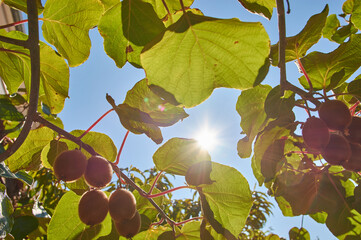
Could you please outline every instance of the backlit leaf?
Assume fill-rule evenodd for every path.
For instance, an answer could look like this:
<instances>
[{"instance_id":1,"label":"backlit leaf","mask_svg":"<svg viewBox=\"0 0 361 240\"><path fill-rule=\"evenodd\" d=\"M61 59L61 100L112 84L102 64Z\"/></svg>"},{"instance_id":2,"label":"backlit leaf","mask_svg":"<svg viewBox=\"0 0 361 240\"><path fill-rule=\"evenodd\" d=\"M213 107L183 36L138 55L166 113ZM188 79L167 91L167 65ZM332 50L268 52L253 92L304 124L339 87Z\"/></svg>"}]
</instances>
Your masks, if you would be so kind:
<instances>
[{"instance_id":1,"label":"backlit leaf","mask_svg":"<svg viewBox=\"0 0 361 240\"><path fill-rule=\"evenodd\" d=\"M352 94L356 95L356 96L360 101L361 99L361 75L358 75L355 79L348 84L347 88L347 92Z\"/></svg>"},{"instance_id":2,"label":"backlit leaf","mask_svg":"<svg viewBox=\"0 0 361 240\"><path fill-rule=\"evenodd\" d=\"M174 24L169 27L166 31L145 47L141 55L141 63L145 70L149 85L156 85L175 96L176 101L187 107L196 106L209 97L213 90L218 87L224 87L242 89L248 89L260 83L269 68L261 68L268 63L266 59L269 53L269 39L261 23L247 23L234 19L217 19L194 14L187 12Z\"/></svg>"},{"instance_id":3,"label":"backlit leaf","mask_svg":"<svg viewBox=\"0 0 361 240\"><path fill-rule=\"evenodd\" d=\"M200 221L192 221L185 224L184 225L181 229L181 232L179 237L177 237L177 240L200 240Z\"/></svg>"},{"instance_id":4,"label":"backlit leaf","mask_svg":"<svg viewBox=\"0 0 361 240\"><path fill-rule=\"evenodd\" d=\"M68 96L69 80L69 69L64 59L57 54L53 49L41 41L40 46L40 84L39 99L49 106L51 113L55 114L60 112L63 108L65 100ZM0 75L4 81L10 94L17 92L18 88L23 81L28 91L30 88L30 64L29 51L21 47L12 44L0 43L0 47L15 51L17 52L12 52L0 51ZM21 32L14 31L7 33L2 30L0 30L1 35L23 40L27 39L27 35Z\"/></svg>"},{"instance_id":5,"label":"backlit leaf","mask_svg":"<svg viewBox=\"0 0 361 240\"><path fill-rule=\"evenodd\" d=\"M78 215L78 207L80 196L76 195L74 192L70 191L63 195L59 202L51 219L48 229L48 238L55 240L78 239L87 240L96 239L99 237L108 235L111 231L112 225L109 213L102 223L92 226L88 226L83 223L80 219Z\"/></svg>"},{"instance_id":6,"label":"backlit leaf","mask_svg":"<svg viewBox=\"0 0 361 240\"><path fill-rule=\"evenodd\" d=\"M276 6L276 1L274 0L238 0L246 9L253 13L256 13L261 15L270 20L272 16L273 10Z\"/></svg>"},{"instance_id":7,"label":"backlit leaf","mask_svg":"<svg viewBox=\"0 0 361 240\"><path fill-rule=\"evenodd\" d=\"M329 9L327 4L321 13L312 16L308 21L306 25L301 32L294 36L286 38L287 45L286 46L286 56L285 60L288 62L294 60L298 58L302 58L306 53L314 44L318 42L322 35L322 31L326 21ZM277 66L278 64L278 55L279 43L271 46L271 54L270 54L272 65Z\"/></svg>"},{"instance_id":8,"label":"backlit leaf","mask_svg":"<svg viewBox=\"0 0 361 240\"><path fill-rule=\"evenodd\" d=\"M26 13L27 13L27 0L3 0L4 3L14 8L22 11ZM44 8L42 5L41 0L36 0L38 14L39 16L42 12Z\"/></svg>"},{"instance_id":9,"label":"backlit leaf","mask_svg":"<svg viewBox=\"0 0 361 240\"><path fill-rule=\"evenodd\" d=\"M344 73L340 76L337 76L338 79L336 84L333 83L333 87L336 87L348 79L361 65L361 35L356 34L351 36L349 41L340 45L337 49L329 53L313 52L309 54L305 57L301 59L303 65L311 80L314 89L327 89L332 82L332 76L340 72ZM309 88L307 81L303 75L299 80L305 88Z\"/></svg>"},{"instance_id":10,"label":"backlit leaf","mask_svg":"<svg viewBox=\"0 0 361 240\"><path fill-rule=\"evenodd\" d=\"M261 162L261 172L262 174L265 178L265 182L267 182L274 178L274 177L281 167L286 160L285 156L284 155L285 139L277 139L270 145L269 146L264 153Z\"/></svg>"},{"instance_id":11,"label":"backlit leaf","mask_svg":"<svg viewBox=\"0 0 361 240\"><path fill-rule=\"evenodd\" d=\"M52 140L44 147L41 153L41 159L43 166L47 168L52 169L52 167L56 157L62 152L68 150L68 147L66 143L58 140Z\"/></svg>"},{"instance_id":12,"label":"backlit leaf","mask_svg":"<svg viewBox=\"0 0 361 240\"><path fill-rule=\"evenodd\" d=\"M310 235L308 231L304 228L301 228L293 227L294 228L290 229L289 234L290 240L310 240Z\"/></svg>"},{"instance_id":13,"label":"backlit leaf","mask_svg":"<svg viewBox=\"0 0 361 240\"><path fill-rule=\"evenodd\" d=\"M266 115L264 109L264 102L269 92L272 88L267 85L259 85L254 88L247 90L243 91L239 97L237 102L236 109L241 117L241 127L243 131L247 136L244 138L239 140L237 145L238 153L240 157L245 158L250 156L252 151L252 144L254 139L260 130L264 127L266 120Z\"/></svg>"},{"instance_id":14,"label":"backlit leaf","mask_svg":"<svg viewBox=\"0 0 361 240\"><path fill-rule=\"evenodd\" d=\"M340 23L338 19L336 14L332 14L328 16L324 27L322 31L323 36L333 42L332 37L336 32L338 28L339 26L340 28Z\"/></svg>"},{"instance_id":15,"label":"backlit leaf","mask_svg":"<svg viewBox=\"0 0 361 240\"><path fill-rule=\"evenodd\" d=\"M166 14L167 16L167 12L166 8L163 3L163 0L142 0L145 2L151 3L153 7L159 18L161 18L165 17ZM165 3L168 9L171 14L178 10L181 10L180 0L164 0ZM186 8L190 6L191 6L194 1L195 0L183 0L183 3Z\"/></svg>"},{"instance_id":16,"label":"backlit leaf","mask_svg":"<svg viewBox=\"0 0 361 240\"><path fill-rule=\"evenodd\" d=\"M11 156L6 160L6 164L12 172L15 172L22 169L37 169L40 165L40 154L42 150L54 137L53 131L48 128L42 127L42 128L31 130L25 141L17 151Z\"/></svg>"},{"instance_id":17,"label":"backlit leaf","mask_svg":"<svg viewBox=\"0 0 361 240\"><path fill-rule=\"evenodd\" d=\"M137 108L141 111L147 113L154 121L158 126L169 126L174 124L180 120L182 120L189 116L185 112L183 108L175 106L167 102L161 98L151 91L149 87L147 86L146 79L144 79L135 84L135 85L132 89L128 91L124 103L128 104L130 107Z\"/></svg>"},{"instance_id":18,"label":"backlit leaf","mask_svg":"<svg viewBox=\"0 0 361 240\"><path fill-rule=\"evenodd\" d=\"M144 215L148 217L151 221L155 221L158 214L159 213L155 208L148 200L148 199L140 195L138 191L134 191L133 194L136 199L137 207L139 213ZM164 196L160 196L152 199L160 206L163 204ZM140 187L146 192L149 192L151 188L151 185L147 184ZM161 192L158 188L154 188L151 194L156 194Z\"/></svg>"},{"instance_id":19,"label":"backlit leaf","mask_svg":"<svg viewBox=\"0 0 361 240\"><path fill-rule=\"evenodd\" d=\"M42 24L43 35L47 42L55 46L59 53L68 60L69 66L74 67L79 65L85 61L89 56L91 44L88 32L90 29L97 25L103 11L103 6L99 0L79 0L75 1L69 0L48 0L45 5L45 9L43 15L43 26Z\"/></svg>"},{"instance_id":20,"label":"backlit leaf","mask_svg":"<svg viewBox=\"0 0 361 240\"><path fill-rule=\"evenodd\" d=\"M163 145L157 150L153 156L154 163L158 170L164 171L168 173L180 175L185 175L189 167L194 164L198 162L206 161L210 161L210 156L207 151L201 148L197 141L193 139L177 138L172 138Z\"/></svg>"},{"instance_id":21,"label":"backlit leaf","mask_svg":"<svg viewBox=\"0 0 361 240\"><path fill-rule=\"evenodd\" d=\"M254 154L252 158L252 164L251 164L253 171L254 175L257 179L259 184L262 185L264 181L264 177L261 170L261 162L263 158L264 154L268 148L275 140L280 139L285 136L289 135L290 131L290 130L287 129L282 127L275 127L263 132L258 138L255 143L254 150Z\"/></svg>"},{"instance_id":22,"label":"backlit leaf","mask_svg":"<svg viewBox=\"0 0 361 240\"><path fill-rule=\"evenodd\" d=\"M140 134L144 133L145 134L152 139L155 143L159 144L163 141L163 137L160 129L148 113L143 112L136 108L132 107L127 104L120 104L116 106L114 100L108 94L106 98L116 112L122 125L131 132L135 134Z\"/></svg>"},{"instance_id":23,"label":"backlit leaf","mask_svg":"<svg viewBox=\"0 0 361 240\"><path fill-rule=\"evenodd\" d=\"M157 35L162 32L165 28L161 20L157 16L153 9L151 4L138 0L125 0L120 2L112 7L103 15L99 24L99 31L104 39L104 45L106 53L115 61L116 65L120 68L128 61L136 66L141 66L140 59L140 53L145 45L153 39Z\"/></svg>"},{"instance_id":24,"label":"backlit leaf","mask_svg":"<svg viewBox=\"0 0 361 240\"><path fill-rule=\"evenodd\" d=\"M202 191L214 215L214 219L219 222L222 226L235 236L239 235L246 222L250 210L252 205L252 198L248 183L241 173L234 168L217 163L213 163L212 166L211 179L215 181L213 184L202 186Z\"/></svg>"},{"instance_id":25,"label":"backlit leaf","mask_svg":"<svg viewBox=\"0 0 361 240\"><path fill-rule=\"evenodd\" d=\"M4 120L17 121L22 121L24 120L24 116L19 112L18 111L9 98L9 97L2 95L0 95L0 119Z\"/></svg>"}]
</instances>

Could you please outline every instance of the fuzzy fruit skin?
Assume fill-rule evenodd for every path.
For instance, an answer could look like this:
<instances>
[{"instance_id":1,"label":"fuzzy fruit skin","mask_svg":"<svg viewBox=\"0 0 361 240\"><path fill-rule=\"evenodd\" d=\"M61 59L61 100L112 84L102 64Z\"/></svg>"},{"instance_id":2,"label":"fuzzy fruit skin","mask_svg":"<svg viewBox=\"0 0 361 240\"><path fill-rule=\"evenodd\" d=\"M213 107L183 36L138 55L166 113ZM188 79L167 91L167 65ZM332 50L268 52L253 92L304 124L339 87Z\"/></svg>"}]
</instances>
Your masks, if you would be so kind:
<instances>
[{"instance_id":1,"label":"fuzzy fruit skin","mask_svg":"<svg viewBox=\"0 0 361 240\"><path fill-rule=\"evenodd\" d=\"M321 150L325 148L329 142L330 138L330 135L329 130L326 124L322 119L314 117L309 117L303 126L302 131L302 135L305 143L309 148L321 151Z\"/></svg>"},{"instance_id":2,"label":"fuzzy fruit skin","mask_svg":"<svg viewBox=\"0 0 361 240\"><path fill-rule=\"evenodd\" d=\"M116 229L119 234L120 235L127 238L131 238L136 235L139 231L141 226L141 218L139 212L137 211L132 219L129 219L123 220L119 222L114 222Z\"/></svg>"},{"instance_id":3,"label":"fuzzy fruit skin","mask_svg":"<svg viewBox=\"0 0 361 240\"><path fill-rule=\"evenodd\" d=\"M185 179L188 184L191 185L197 186L203 184L211 184L215 181L210 180L210 174L212 170L212 162L210 161L203 161L194 164L188 168L187 172L185 176Z\"/></svg>"},{"instance_id":4,"label":"fuzzy fruit skin","mask_svg":"<svg viewBox=\"0 0 361 240\"><path fill-rule=\"evenodd\" d=\"M118 189L112 193L109 199L109 212L111 217L115 222L119 222L125 219L129 219L133 218L136 213L136 200L134 196L130 191L123 189Z\"/></svg>"},{"instance_id":5,"label":"fuzzy fruit skin","mask_svg":"<svg viewBox=\"0 0 361 240\"><path fill-rule=\"evenodd\" d=\"M322 153L322 155L326 161L330 164L335 165L340 165L347 161L351 156L351 148L349 143L345 137L340 135L335 134L331 134L329 143L326 147Z\"/></svg>"},{"instance_id":6,"label":"fuzzy fruit skin","mask_svg":"<svg viewBox=\"0 0 361 240\"><path fill-rule=\"evenodd\" d=\"M68 182L74 181L80 178L84 173L86 169L87 165L87 157L79 150L75 149L75 150L64 151L57 156L55 160L53 165L54 173L57 178L58 179L63 181Z\"/></svg>"},{"instance_id":7,"label":"fuzzy fruit skin","mask_svg":"<svg viewBox=\"0 0 361 240\"><path fill-rule=\"evenodd\" d=\"M88 159L88 163L84 175L85 181L86 179L87 184L93 187L102 188L109 184L112 178L112 172L113 174L112 168L109 162L104 158L100 156L92 156L92 157Z\"/></svg>"},{"instance_id":8,"label":"fuzzy fruit skin","mask_svg":"<svg viewBox=\"0 0 361 240\"><path fill-rule=\"evenodd\" d=\"M351 123L348 127L348 133L349 135L347 137L350 141L361 144L361 118L353 115Z\"/></svg>"},{"instance_id":9,"label":"fuzzy fruit skin","mask_svg":"<svg viewBox=\"0 0 361 240\"><path fill-rule=\"evenodd\" d=\"M105 193L100 190L91 190L86 192L82 195L82 196L79 202L78 210L78 214L82 222L88 225L95 225L101 223L105 218L108 212L108 199Z\"/></svg>"},{"instance_id":10,"label":"fuzzy fruit skin","mask_svg":"<svg viewBox=\"0 0 361 240\"><path fill-rule=\"evenodd\" d=\"M361 170L361 145L357 143L352 143L351 141L350 145L351 149L351 156L347 161L342 164L344 168L351 171L355 171L357 172Z\"/></svg>"},{"instance_id":11,"label":"fuzzy fruit skin","mask_svg":"<svg viewBox=\"0 0 361 240\"><path fill-rule=\"evenodd\" d=\"M343 131L351 122L352 117L350 112L349 109L346 104L341 101L337 100L329 100L323 103L322 103L318 111L319 115L319 116L326 124L330 129Z\"/></svg>"}]
</instances>

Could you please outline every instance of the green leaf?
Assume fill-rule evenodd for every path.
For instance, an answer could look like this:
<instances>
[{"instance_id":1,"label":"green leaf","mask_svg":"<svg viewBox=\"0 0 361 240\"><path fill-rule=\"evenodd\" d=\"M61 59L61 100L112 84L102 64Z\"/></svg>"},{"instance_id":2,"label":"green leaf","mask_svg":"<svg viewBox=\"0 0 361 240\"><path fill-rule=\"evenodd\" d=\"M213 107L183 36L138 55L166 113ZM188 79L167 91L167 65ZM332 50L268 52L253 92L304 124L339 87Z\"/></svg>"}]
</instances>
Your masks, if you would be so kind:
<instances>
[{"instance_id":1,"label":"green leaf","mask_svg":"<svg viewBox=\"0 0 361 240\"><path fill-rule=\"evenodd\" d=\"M322 33L323 37L328 39L333 42L332 37L336 32L338 28L339 26L340 28L340 23L338 19L336 14L332 14L328 16L324 27L322 31Z\"/></svg>"},{"instance_id":2,"label":"green leaf","mask_svg":"<svg viewBox=\"0 0 361 240\"><path fill-rule=\"evenodd\" d=\"M353 10L354 4L354 0L347 0L343 3L342 8L343 12L346 14L351 14Z\"/></svg>"},{"instance_id":3,"label":"green leaf","mask_svg":"<svg viewBox=\"0 0 361 240\"><path fill-rule=\"evenodd\" d=\"M91 44L88 32L90 29L97 25L103 11L103 5L97 0L80 0L76 1L68 0L47 0L45 6L43 17L43 23L42 28L44 37L50 44L54 45L61 55L68 60L69 66L74 67L79 65L85 61L89 56Z\"/></svg>"},{"instance_id":4,"label":"green leaf","mask_svg":"<svg viewBox=\"0 0 361 240\"><path fill-rule=\"evenodd\" d=\"M331 83L333 75L343 71L344 73L342 77L338 76L338 83L335 87L341 84L349 78L361 65L361 35L357 34L351 36L349 41L340 45L337 49L329 53L313 52L309 54L305 57L301 59L301 61L312 82L313 87L315 90L326 89ZM309 87L307 81L303 75L299 80L304 87L308 89Z\"/></svg>"},{"instance_id":5,"label":"green leaf","mask_svg":"<svg viewBox=\"0 0 361 240\"><path fill-rule=\"evenodd\" d=\"M149 87L147 86L146 79L144 79L135 84L135 85L132 89L128 91L124 103L129 105L131 107L139 109L139 110L148 114L158 126L169 126L174 124L180 120L182 120L188 116L188 115L183 108L175 106L167 102L157 95L151 91Z\"/></svg>"},{"instance_id":6,"label":"green leaf","mask_svg":"<svg viewBox=\"0 0 361 240\"><path fill-rule=\"evenodd\" d=\"M26 13L27 13L27 1L25 0L3 0L4 3L14 8L22 11ZM44 9L44 7L42 5L41 0L36 0L38 15L40 15Z\"/></svg>"},{"instance_id":7,"label":"green leaf","mask_svg":"<svg viewBox=\"0 0 361 240\"><path fill-rule=\"evenodd\" d=\"M25 182L26 184L31 185L33 182L33 178L28 174L24 171L19 171L16 173L15 174L11 172L9 168L3 162L1 163L0 164L0 176L6 178L14 178L19 179Z\"/></svg>"},{"instance_id":8,"label":"green leaf","mask_svg":"<svg viewBox=\"0 0 361 240\"><path fill-rule=\"evenodd\" d=\"M31 130L29 134L24 142L18 150L11 156L6 160L6 164L12 172L15 172L22 169L28 170L31 169L37 169L40 165L41 161L40 160L40 154L42 150L54 137L53 131L48 128L42 127L42 128Z\"/></svg>"},{"instance_id":9,"label":"green leaf","mask_svg":"<svg viewBox=\"0 0 361 240\"><path fill-rule=\"evenodd\" d=\"M131 238L134 240L157 240L158 238L163 232L164 232L172 230L168 227L158 226L160 227L152 228L152 227L145 231L139 233L133 237ZM126 238L122 237L118 238L121 240L126 240Z\"/></svg>"},{"instance_id":10,"label":"green leaf","mask_svg":"<svg viewBox=\"0 0 361 240\"><path fill-rule=\"evenodd\" d=\"M291 131L285 128L276 126L276 127L269 129L268 129L261 134L258 138L255 143L254 150L254 154L252 158L252 161L251 165L253 170L254 176L257 178L259 185L262 185L264 181L264 177L261 170L261 164L264 154L268 148L275 140L280 139L285 136L288 136L290 132Z\"/></svg>"},{"instance_id":11,"label":"green leaf","mask_svg":"<svg viewBox=\"0 0 361 240\"><path fill-rule=\"evenodd\" d=\"M328 216L327 219L326 224L329 229L338 239L343 240L353 240L360 239L361 233L361 227L360 220L361 222L361 217L360 213L353 209L348 209L344 204L340 204L338 211L333 214Z\"/></svg>"},{"instance_id":12,"label":"green leaf","mask_svg":"<svg viewBox=\"0 0 361 240\"><path fill-rule=\"evenodd\" d=\"M120 0L100 0L102 3L104 7L105 12L112 7L120 2Z\"/></svg>"},{"instance_id":13,"label":"green leaf","mask_svg":"<svg viewBox=\"0 0 361 240\"><path fill-rule=\"evenodd\" d=\"M81 197L77 195L71 191L63 195L59 202L51 219L48 229L48 238L55 240L78 239L86 240L95 239L99 237L108 235L111 231L112 225L109 213L102 223L92 226L87 226L83 223L81 221L78 215L78 204Z\"/></svg>"},{"instance_id":14,"label":"green leaf","mask_svg":"<svg viewBox=\"0 0 361 240\"><path fill-rule=\"evenodd\" d=\"M107 99L108 101L116 112L122 125L131 132L135 134L140 134L144 133L145 134L152 139L155 143L159 144L163 141L163 137L160 129L148 113L143 112L136 108L132 107L127 104L120 104L116 106L113 98L107 95Z\"/></svg>"},{"instance_id":15,"label":"green leaf","mask_svg":"<svg viewBox=\"0 0 361 240\"><path fill-rule=\"evenodd\" d=\"M276 6L276 1L274 0L238 0L246 9L253 13L256 13L270 20L272 16L273 10Z\"/></svg>"},{"instance_id":16,"label":"green leaf","mask_svg":"<svg viewBox=\"0 0 361 240\"><path fill-rule=\"evenodd\" d=\"M347 87L347 91L348 93L356 95L356 96L360 101L361 99L361 74L357 76L354 80L349 83Z\"/></svg>"},{"instance_id":17,"label":"green leaf","mask_svg":"<svg viewBox=\"0 0 361 240\"><path fill-rule=\"evenodd\" d=\"M266 59L269 54L269 39L261 23L247 23L234 19L218 19L197 15L187 12L174 24L145 47L141 55L141 63L145 70L149 85L157 85L165 91L174 95L176 101L187 107L192 107L199 104L210 96L214 88L223 87L242 89L248 89L260 83L269 68L262 67L268 63Z\"/></svg>"},{"instance_id":18,"label":"green leaf","mask_svg":"<svg viewBox=\"0 0 361 240\"><path fill-rule=\"evenodd\" d=\"M182 175L184 176L190 166L198 162L207 161L211 160L209 153L205 150L201 148L197 141L193 139L177 138L173 138L169 140L156 151L153 156L153 160L155 165L158 170L173 174Z\"/></svg>"},{"instance_id":19,"label":"green leaf","mask_svg":"<svg viewBox=\"0 0 361 240\"><path fill-rule=\"evenodd\" d=\"M304 228L301 228L293 227L294 228L290 229L289 234L290 240L310 240L310 235L308 231Z\"/></svg>"},{"instance_id":20,"label":"green leaf","mask_svg":"<svg viewBox=\"0 0 361 240\"><path fill-rule=\"evenodd\" d=\"M328 5L326 5L322 12L318 14L312 16L307 22L307 23L300 33L294 36L286 38L287 45L286 46L286 59L285 57L286 62L292 61L298 58L303 57L306 53L312 46L318 42L322 35L322 31L325 25L329 9ZM271 46L271 52L270 56L272 60L271 59L272 66L277 66L279 61L278 59L279 43Z\"/></svg>"},{"instance_id":21,"label":"green leaf","mask_svg":"<svg viewBox=\"0 0 361 240\"><path fill-rule=\"evenodd\" d=\"M0 211L1 211L0 218L0 236L1 238L5 238L8 232L9 233L10 232L14 223L13 215L13 207L11 202L9 198L6 194L6 186L0 183L0 202L1 206Z\"/></svg>"},{"instance_id":22,"label":"green leaf","mask_svg":"<svg viewBox=\"0 0 361 240\"><path fill-rule=\"evenodd\" d=\"M327 215L327 213L323 212L319 212L317 213L308 215L317 222L322 224L326 223Z\"/></svg>"},{"instance_id":23,"label":"green leaf","mask_svg":"<svg viewBox=\"0 0 361 240\"><path fill-rule=\"evenodd\" d=\"M361 0L354 0L354 4L352 13L351 18L352 23L354 24L356 28L361 29Z\"/></svg>"},{"instance_id":24,"label":"green leaf","mask_svg":"<svg viewBox=\"0 0 361 240\"><path fill-rule=\"evenodd\" d=\"M177 240L200 240L200 221L192 221L187 223L181 228L181 232L179 236L178 234Z\"/></svg>"},{"instance_id":25,"label":"green leaf","mask_svg":"<svg viewBox=\"0 0 361 240\"><path fill-rule=\"evenodd\" d=\"M114 162L116 158L117 154L117 149L112 140L108 135L102 133L91 131L82 137L82 141L87 144L91 146L94 150L109 161ZM74 130L70 132L71 134L77 137L81 136L85 131L83 130ZM70 141L66 141L70 150L77 148L79 148L79 146ZM82 152L86 155L90 157L89 153L85 151Z\"/></svg>"},{"instance_id":26,"label":"green leaf","mask_svg":"<svg viewBox=\"0 0 361 240\"><path fill-rule=\"evenodd\" d=\"M134 191L133 194L136 199L137 207L138 212L148 217L151 221L155 221L158 214L159 213L154 207L148 200L148 199L140 195L138 191ZM162 197L153 198L154 201L160 206L163 204L164 196L160 196ZM151 185L147 184L140 187L146 192L149 192L150 188L151 190ZM154 188L152 192L152 194L156 194L161 192L158 188Z\"/></svg>"},{"instance_id":27,"label":"green leaf","mask_svg":"<svg viewBox=\"0 0 361 240\"><path fill-rule=\"evenodd\" d=\"M261 160L261 172L265 179L265 183L273 179L282 166L286 160L284 153L285 143L286 139L277 139L266 149Z\"/></svg>"},{"instance_id":28,"label":"green leaf","mask_svg":"<svg viewBox=\"0 0 361 240\"><path fill-rule=\"evenodd\" d=\"M344 26L337 30L331 38L331 40L332 40L340 44L342 43L353 34L357 33L358 29L354 27L355 26L351 23L347 24L349 25Z\"/></svg>"},{"instance_id":29,"label":"green leaf","mask_svg":"<svg viewBox=\"0 0 361 240\"><path fill-rule=\"evenodd\" d=\"M11 229L11 234L14 236L15 240L21 240L27 237L28 234L32 232L38 228L39 223L36 217L32 216L22 216L15 218L14 224L12 230Z\"/></svg>"},{"instance_id":30,"label":"green leaf","mask_svg":"<svg viewBox=\"0 0 361 240\"><path fill-rule=\"evenodd\" d=\"M69 69L64 59L57 54L53 49L44 43L40 42L40 84L39 99L45 103L50 109L53 114L59 113L63 108L65 100L68 96L69 80ZM30 90L30 64L29 51L21 47L12 44L0 43L0 47L17 52L12 52L0 51L0 75L4 81L10 94L17 92L18 88L23 81L28 91ZM7 33L0 29L0 35L23 40L27 40L27 35L21 32L14 31Z\"/></svg>"},{"instance_id":31,"label":"green leaf","mask_svg":"<svg viewBox=\"0 0 361 240\"><path fill-rule=\"evenodd\" d=\"M120 68L128 61L136 66L141 66L140 59L140 53L145 45L165 29L163 24L154 11L152 5L139 0L125 0L115 5L104 14L99 24L99 31L104 39L104 45L106 53L115 61L116 65Z\"/></svg>"},{"instance_id":32,"label":"green leaf","mask_svg":"<svg viewBox=\"0 0 361 240\"><path fill-rule=\"evenodd\" d=\"M264 109L264 103L267 96L269 92L272 88L267 85L259 85L255 87L244 91L243 90L239 97L236 105L236 109L238 113L241 117L241 127L243 131L247 136L244 138L239 140L237 146L238 154L241 158L245 158L250 157L252 150L252 145L253 141L256 136L263 128L266 122L266 115Z\"/></svg>"},{"instance_id":33,"label":"green leaf","mask_svg":"<svg viewBox=\"0 0 361 240\"><path fill-rule=\"evenodd\" d=\"M62 152L69 149L66 143L58 140L53 140L47 144L43 149L41 153L41 159L43 166L47 168L51 169L54 167L52 167L56 157Z\"/></svg>"},{"instance_id":34,"label":"green leaf","mask_svg":"<svg viewBox=\"0 0 361 240\"><path fill-rule=\"evenodd\" d=\"M222 227L226 229L235 236L238 236L244 227L252 205L252 198L248 183L241 173L231 167L217 163L212 163L211 179L216 181L213 184L202 187L202 193L205 196L210 208L214 215L214 219L221 224Z\"/></svg>"},{"instance_id":35,"label":"green leaf","mask_svg":"<svg viewBox=\"0 0 361 240\"><path fill-rule=\"evenodd\" d=\"M24 116L19 112L18 111L9 98L9 97L2 95L0 95L0 119L4 120L17 121L22 121L24 120Z\"/></svg>"},{"instance_id":36,"label":"green leaf","mask_svg":"<svg viewBox=\"0 0 361 240\"><path fill-rule=\"evenodd\" d=\"M274 87L268 94L265 100L264 105L264 109L266 114L268 118L272 118L276 119L281 117L282 116L289 116L287 117L293 116L292 110L295 105L295 94L291 91L285 91L284 95L282 96L280 95L281 91L281 88L279 84L278 86Z\"/></svg>"},{"instance_id":37,"label":"green leaf","mask_svg":"<svg viewBox=\"0 0 361 240\"><path fill-rule=\"evenodd\" d=\"M163 18L168 14L166 9L163 3L163 0L142 0L145 2L151 3L153 7L155 12L157 13L158 17L162 19ZM175 0L164 0L165 3L168 9L171 14L177 11L177 10L181 10L181 6L179 1ZM183 0L183 3L185 7L186 8L190 7L194 1L195 0Z\"/></svg>"}]
</instances>

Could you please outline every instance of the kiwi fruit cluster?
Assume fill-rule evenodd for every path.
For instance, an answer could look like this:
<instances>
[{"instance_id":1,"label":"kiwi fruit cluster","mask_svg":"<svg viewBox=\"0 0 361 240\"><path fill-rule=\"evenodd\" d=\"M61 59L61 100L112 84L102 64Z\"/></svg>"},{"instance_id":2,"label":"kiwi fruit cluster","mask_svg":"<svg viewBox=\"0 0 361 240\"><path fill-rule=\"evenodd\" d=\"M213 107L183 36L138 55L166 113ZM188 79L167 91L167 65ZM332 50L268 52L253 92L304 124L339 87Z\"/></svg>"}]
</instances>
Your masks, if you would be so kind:
<instances>
[{"instance_id":1,"label":"kiwi fruit cluster","mask_svg":"<svg viewBox=\"0 0 361 240\"><path fill-rule=\"evenodd\" d=\"M345 169L353 171L361 171L361 118L357 116L352 116L346 104L339 100L327 100L321 104L318 111L319 117L311 117L307 119L302 128L302 134L306 147L312 152L316 152L321 153L322 157L331 165L342 165Z\"/></svg>"},{"instance_id":2,"label":"kiwi fruit cluster","mask_svg":"<svg viewBox=\"0 0 361 240\"><path fill-rule=\"evenodd\" d=\"M106 187L111 181L113 172L111 164L104 158L97 155L93 156L88 159L81 151L76 149L62 152L56 158L53 165L54 173L58 179L67 182L73 182L84 176L86 183L92 188L81 196L78 207L78 214L81 221L86 224L92 226L101 223L106 217L108 212L113 220L117 231L122 237L130 238L134 236L139 232L141 225L141 218L139 213L136 208L136 200L134 196L130 191L120 188L111 193L109 200L105 193L99 189Z\"/></svg>"},{"instance_id":3,"label":"kiwi fruit cluster","mask_svg":"<svg viewBox=\"0 0 361 240\"><path fill-rule=\"evenodd\" d=\"M139 213L136 208L136 200L134 196L130 191L123 189L118 189L111 193L109 199L103 191L97 189L93 189L84 193L79 201L78 214L82 222L88 225L95 225L101 223L105 218L109 212L118 233L122 236L127 238L131 238L139 232L141 225L141 218Z\"/></svg>"}]
</instances>

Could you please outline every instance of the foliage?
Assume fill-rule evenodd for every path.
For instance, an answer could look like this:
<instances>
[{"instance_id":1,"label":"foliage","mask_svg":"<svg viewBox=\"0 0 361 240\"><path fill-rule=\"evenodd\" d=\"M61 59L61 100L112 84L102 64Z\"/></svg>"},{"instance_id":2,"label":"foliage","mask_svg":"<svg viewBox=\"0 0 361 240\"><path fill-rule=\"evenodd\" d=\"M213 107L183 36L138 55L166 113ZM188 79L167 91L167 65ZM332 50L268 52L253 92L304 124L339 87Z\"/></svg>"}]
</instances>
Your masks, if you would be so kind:
<instances>
[{"instance_id":1,"label":"foliage","mask_svg":"<svg viewBox=\"0 0 361 240\"><path fill-rule=\"evenodd\" d=\"M313 149L296 130L304 125L295 113L295 108L305 109L309 117L318 115L318 110L323 102L336 98L348 107L352 116L359 118L361 97L360 76L352 78L361 65L361 0L345 0L340 15L330 14L328 6L310 18L301 32L294 36L286 37L280 23L280 41L272 46L267 33L261 23L242 22L237 19L217 19L192 8L193 0L47 0L44 6L36 0L4 0L4 3L28 14L29 37L21 32L0 30L0 73L9 94L0 95L0 160L0 173L2 180L0 187L1 214L0 219L0 237L8 239L120 239L109 214L101 224L87 226L79 219L77 207L82 194L90 189L83 177L71 183L59 182L54 176L52 166L57 155L64 151L80 148L87 157L99 154L108 160L118 178L102 190L108 195L119 187L127 187L134 194L141 219L140 232L132 239L280 239L277 235L261 230L272 205L263 193L251 192L247 180L233 167L217 163L195 140L174 137L164 143L153 155L154 168L143 172L135 168L125 169L118 167L121 147L118 152L112 140L106 134L82 130L65 131L62 122L57 116L62 110L69 91L69 68L79 66L87 60L91 47L89 30L96 27L104 40L105 51L118 67L122 68L126 62L144 70L146 77L130 88L123 103L118 104L109 94L106 99L117 114L123 127L134 134L145 134L158 145L163 142L161 127L168 127L187 117L185 109L199 105L211 95L214 89L222 87L242 90L235 107L240 116L243 138L236 144L240 158L251 157L253 173L259 184L265 186L285 216L309 215L316 221L325 224L338 239L361 239L361 197L359 168L349 166L360 161L361 143L350 138L351 130L347 124L341 129L329 131L344 138L350 157L341 163L328 163L322 160L329 148ZM290 82L281 74L280 84L273 87L262 83L271 66L278 66L283 73L283 63L295 60L302 75L297 86ZM194 186L190 184L174 188L171 175L185 176L191 167L201 162L209 163L211 170L204 173L210 181ZM281 1L269 0L238 0L249 11L271 19L275 6L281 12ZM308 52L322 37L333 42L339 46L329 53ZM289 239L311 239L307 229L294 227L289 232ZM193 193L193 198L178 200L173 199L172 191L188 187ZM48 43L32 41L38 21L43 21L41 34ZM36 113L26 110L38 105ZM346 26L339 23L342 18L346 20Z\"/></svg>"}]
</instances>

